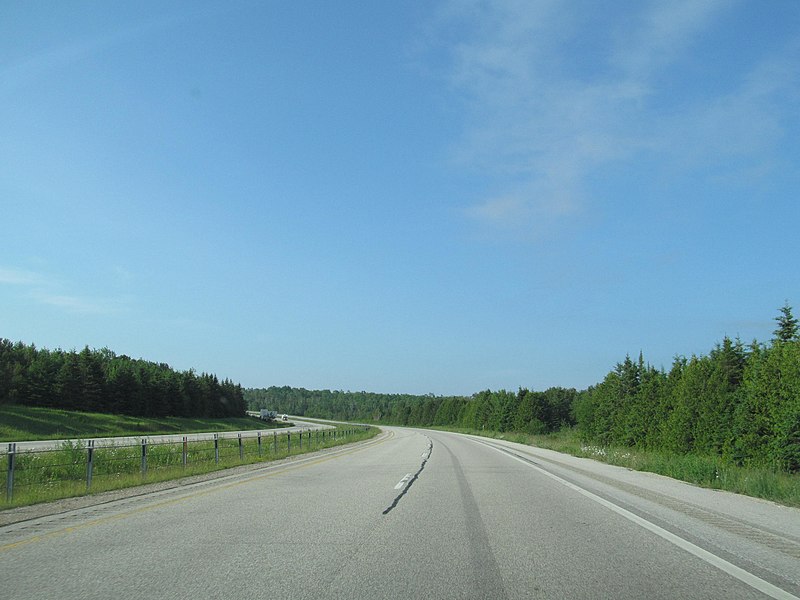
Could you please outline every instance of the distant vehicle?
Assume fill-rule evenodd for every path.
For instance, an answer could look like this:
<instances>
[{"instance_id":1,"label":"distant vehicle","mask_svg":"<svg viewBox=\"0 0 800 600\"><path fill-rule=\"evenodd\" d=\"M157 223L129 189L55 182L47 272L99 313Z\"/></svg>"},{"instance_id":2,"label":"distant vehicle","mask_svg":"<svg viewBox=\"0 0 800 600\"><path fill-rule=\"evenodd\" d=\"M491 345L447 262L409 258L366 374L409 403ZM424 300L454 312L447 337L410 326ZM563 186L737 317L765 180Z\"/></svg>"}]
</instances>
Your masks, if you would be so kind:
<instances>
[{"instance_id":1,"label":"distant vehicle","mask_svg":"<svg viewBox=\"0 0 800 600\"><path fill-rule=\"evenodd\" d=\"M274 420L277 416L277 411L270 410L266 409L261 409L260 412L259 418L266 421L270 421Z\"/></svg>"},{"instance_id":2,"label":"distant vehicle","mask_svg":"<svg viewBox=\"0 0 800 600\"><path fill-rule=\"evenodd\" d=\"M282 418L283 421L288 421L289 419L288 415L287 414L283 414L281 418Z\"/></svg>"}]
</instances>

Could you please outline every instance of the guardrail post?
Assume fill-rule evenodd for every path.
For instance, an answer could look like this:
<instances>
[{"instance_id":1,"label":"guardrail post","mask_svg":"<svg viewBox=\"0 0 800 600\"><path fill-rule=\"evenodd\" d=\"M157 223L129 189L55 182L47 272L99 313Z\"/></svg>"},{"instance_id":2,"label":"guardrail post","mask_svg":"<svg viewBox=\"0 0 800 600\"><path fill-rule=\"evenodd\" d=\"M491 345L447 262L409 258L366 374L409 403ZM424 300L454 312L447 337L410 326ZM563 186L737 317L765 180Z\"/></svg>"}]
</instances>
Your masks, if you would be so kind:
<instances>
[{"instance_id":1,"label":"guardrail post","mask_svg":"<svg viewBox=\"0 0 800 600\"><path fill-rule=\"evenodd\" d=\"M274 453L277 453L278 447L277 434L276 430L275 432L273 432L274 439L273 450L274 448Z\"/></svg>"},{"instance_id":2,"label":"guardrail post","mask_svg":"<svg viewBox=\"0 0 800 600\"><path fill-rule=\"evenodd\" d=\"M219 441L218 434L214 433L214 440L215 460L215 464L219 464Z\"/></svg>"},{"instance_id":3,"label":"guardrail post","mask_svg":"<svg viewBox=\"0 0 800 600\"><path fill-rule=\"evenodd\" d=\"M290 454L291 452L291 436L290 432L287 432L287 454Z\"/></svg>"},{"instance_id":4,"label":"guardrail post","mask_svg":"<svg viewBox=\"0 0 800 600\"><path fill-rule=\"evenodd\" d=\"M188 443L187 436L183 436L182 442L182 465L185 469L188 461Z\"/></svg>"},{"instance_id":5,"label":"guardrail post","mask_svg":"<svg viewBox=\"0 0 800 600\"><path fill-rule=\"evenodd\" d=\"M6 487L6 501L10 503L13 498L13 492L14 472L16 453L16 443L8 443L8 465Z\"/></svg>"},{"instance_id":6,"label":"guardrail post","mask_svg":"<svg viewBox=\"0 0 800 600\"><path fill-rule=\"evenodd\" d=\"M302 442L303 438L302 429L299 433L299 449L302 450Z\"/></svg>"},{"instance_id":7,"label":"guardrail post","mask_svg":"<svg viewBox=\"0 0 800 600\"><path fill-rule=\"evenodd\" d=\"M94 440L89 440L87 446L87 490L88 492L91 488L93 472L93 462Z\"/></svg>"},{"instance_id":8,"label":"guardrail post","mask_svg":"<svg viewBox=\"0 0 800 600\"><path fill-rule=\"evenodd\" d=\"M141 443L142 454L141 455L141 468L142 478L146 477L147 469L147 442L146 438L142 438Z\"/></svg>"},{"instance_id":9,"label":"guardrail post","mask_svg":"<svg viewBox=\"0 0 800 600\"><path fill-rule=\"evenodd\" d=\"M258 450L258 454L260 458L262 455L262 433L259 431L257 435Z\"/></svg>"},{"instance_id":10,"label":"guardrail post","mask_svg":"<svg viewBox=\"0 0 800 600\"><path fill-rule=\"evenodd\" d=\"M244 461L244 455L243 444L242 435L240 432L238 435L238 439L239 451L240 461Z\"/></svg>"}]
</instances>

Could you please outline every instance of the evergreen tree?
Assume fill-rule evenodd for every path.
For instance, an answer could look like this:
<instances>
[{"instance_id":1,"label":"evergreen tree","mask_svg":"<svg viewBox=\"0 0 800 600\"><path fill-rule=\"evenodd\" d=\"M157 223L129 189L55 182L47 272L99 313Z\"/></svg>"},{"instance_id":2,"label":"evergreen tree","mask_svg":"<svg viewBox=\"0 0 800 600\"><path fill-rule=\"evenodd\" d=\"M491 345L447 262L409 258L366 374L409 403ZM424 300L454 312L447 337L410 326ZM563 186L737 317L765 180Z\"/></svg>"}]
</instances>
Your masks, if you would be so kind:
<instances>
[{"instance_id":1,"label":"evergreen tree","mask_svg":"<svg viewBox=\"0 0 800 600\"><path fill-rule=\"evenodd\" d=\"M57 405L58 392L56 388L56 378L62 362L61 352L50 352L46 350L39 350L27 370L27 404L38 406L52 406Z\"/></svg>"},{"instance_id":2,"label":"evergreen tree","mask_svg":"<svg viewBox=\"0 0 800 600\"><path fill-rule=\"evenodd\" d=\"M81 376L81 399L80 404L81 410L92 412L104 410L105 398L105 393L104 386L106 378L101 361L100 354L92 351L87 346L78 354L78 360Z\"/></svg>"},{"instance_id":3,"label":"evergreen tree","mask_svg":"<svg viewBox=\"0 0 800 600\"><path fill-rule=\"evenodd\" d=\"M64 354L64 360L58 372L56 380L59 399L59 408L70 410L81 410L82 406L82 395L83 385L80 365L77 353L72 351Z\"/></svg>"},{"instance_id":4,"label":"evergreen tree","mask_svg":"<svg viewBox=\"0 0 800 600\"><path fill-rule=\"evenodd\" d=\"M12 379L14 371L14 366L16 362L15 357L14 344L9 340L0 337L0 404L4 403L11 402Z\"/></svg>"},{"instance_id":5,"label":"evergreen tree","mask_svg":"<svg viewBox=\"0 0 800 600\"><path fill-rule=\"evenodd\" d=\"M513 423L514 430L534 434L540 434L545 432L546 428L545 424L542 419L544 394L540 392L535 392L525 389L520 388L517 395L516 407L517 407Z\"/></svg>"},{"instance_id":6,"label":"evergreen tree","mask_svg":"<svg viewBox=\"0 0 800 600\"><path fill-rule=\"evenodd\" d=\"M773 333L775 337L774 341L778 343L787 342L798 339L798 320L793 317L792 310L787 301L784 306L780 308L780 315L774 319L779 326Z\"/></svg>"}]
</instances>

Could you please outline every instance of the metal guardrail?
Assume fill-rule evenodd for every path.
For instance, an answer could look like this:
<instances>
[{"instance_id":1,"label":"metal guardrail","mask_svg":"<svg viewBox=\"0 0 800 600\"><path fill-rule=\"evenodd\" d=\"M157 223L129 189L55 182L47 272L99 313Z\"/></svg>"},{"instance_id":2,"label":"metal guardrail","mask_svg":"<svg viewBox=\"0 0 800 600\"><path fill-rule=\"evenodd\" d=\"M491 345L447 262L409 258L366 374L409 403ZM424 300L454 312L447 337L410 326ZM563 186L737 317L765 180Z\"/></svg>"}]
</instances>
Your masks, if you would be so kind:
<instances>
[{"instance_id":1,"label":"metal guardrail","mask_svg":"<svg viewBox=\"0 0 800 600\"><path fill-rule=\"evenodd\" d=\"M6 486L1 498L6 505L12 503L15 491L38 486L45 489L60 486L85 486L85 491L90 493L97 478L112 479L139 475L141 483L147 481L149 472L167 468L189 471L194 466L215 464L209 470L283 457L306 450L321 449L353 434L369 429L360 425L349 428L290 431L257 431L233 434L215 433L210 440L192 440L190 435L180 436L180 440L153 441L145 437L134 443L110 444L97 445L93 439L66 441L58 449L19 449L16 443L9 443L6 454Z\"/></svg>"}]
</instances>

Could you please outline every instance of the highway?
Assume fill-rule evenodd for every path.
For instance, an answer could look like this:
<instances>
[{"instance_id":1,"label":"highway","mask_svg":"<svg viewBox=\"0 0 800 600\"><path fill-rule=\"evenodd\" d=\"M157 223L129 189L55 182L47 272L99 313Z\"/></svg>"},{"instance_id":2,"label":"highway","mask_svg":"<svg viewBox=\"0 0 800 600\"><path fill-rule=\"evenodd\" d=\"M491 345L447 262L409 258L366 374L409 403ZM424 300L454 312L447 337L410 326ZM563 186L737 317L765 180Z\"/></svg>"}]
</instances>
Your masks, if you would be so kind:
<instances>
[{"instance_id":1,"label":"highway","mask_svg":"<svg viewBox=\"0 0 800 600\"><path fill-rule=\"evenodd\" d=\"M665 478L515 444L434 431L387 427L373 440L190 486L129 498L0 527L0 597L9 599L274 598L402 598L461 599L546 598L683 599L792 598L800 596L800 510L723 492L702 489Z\"/></svg>"},{"instance_id":2,"label":"highway","mask_svg":"<svg viewBox=\"0 0 800 600\"><path fill-rule=\"evenodd\" d=\"M216 434L220 439L226 438L233 439L240 435L244 437L256 437L259 430L243 430L241 431L207 432L180 434L169 434L129 436L101 437L85 438L66 440L39 440L15 442L17 452L27 452L57 450L61 448L66 441L85 443L91 439L96 447L123 446L139 445L143 438L152 444L181 443L186 436L188 442L213 440ZM274 428L260 430L265 435L293 433L326 429L330 429L334 426L300 420L292 418L290 427ZM8 443L0 443L0 456L8 453Z\"/></svg>"}]
</instances>

